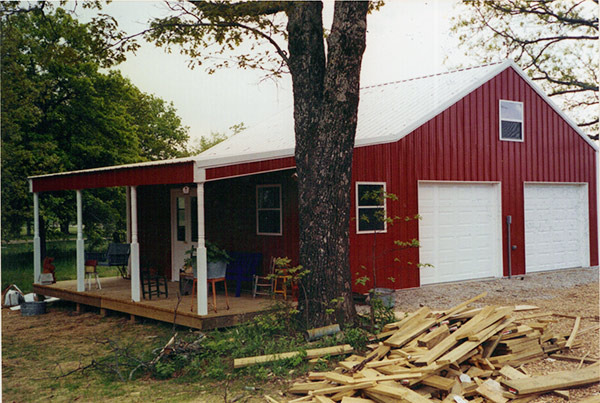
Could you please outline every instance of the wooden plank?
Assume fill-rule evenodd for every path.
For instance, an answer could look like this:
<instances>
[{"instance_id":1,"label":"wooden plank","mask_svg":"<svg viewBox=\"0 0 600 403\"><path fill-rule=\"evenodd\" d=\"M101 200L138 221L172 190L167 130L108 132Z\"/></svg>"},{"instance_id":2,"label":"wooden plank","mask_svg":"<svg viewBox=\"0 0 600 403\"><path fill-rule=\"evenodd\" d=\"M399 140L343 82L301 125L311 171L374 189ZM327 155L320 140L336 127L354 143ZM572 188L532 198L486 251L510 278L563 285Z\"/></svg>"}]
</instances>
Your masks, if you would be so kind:
<instances>
[{"instance_id":1,"label":"wooden plank","mask_svg":"<svg viewBox=\"0 0 600 403\"><path fill-rule=\"evenodd\" d=\"M517 379L528 378L529 376L508 365L504 365L500 370L499 373L507 379Z\"/></svg>"},{"instance_id":2,"label":"wooden plank","mask_svg":"<svg viewBox=\"0 0 600 403\"><path fill-rule=\"evenodd\" d=\"M288 390L289 393L298 394L306 394L310 391L320 389L326 388L332 386L328 382L324 381L320 381L318 382L309 382L303 383L297 382L292 385Z\"/></svg>"},{"instance_id":3,"label":"wooden plank","mask_svg":"<svg viewBox=\"0 0 600 403\"><path fill-rule=\"evenodd\" d=\"M456 381L453 379L448 378L437 375L432 375L425 378L420 382L425 385L430 386L443 391L448 392L452 389L453 386Z\"/></svg>"},{"instance_id":4,"label":"wooden plank","mask_svg":"<svg viewBox=\"0 0 600 403\"><path fill-rule=\"evenodd\" d=\"M450 334L448 326L445 323L420 338L417 343L420 346L430 349Z\"/></svg>"},{"instance_id":5,"label":"wooden plank","mask_svg":"<svg viewBox=\"0 0 600 403\"><path fill-rule=\"evenodd\" d=\"M589 357L582 357L573 355L556 353L550 356L551 358L560 360L571 361L587 363L592 364L590 363L594 363L598 361L598 359Z\"/></svg>"},{"instance_id":6,"label":"wooden plank","mask_svg":"<svg viewBox=\"0 0 600 403\"><path fill-rule=\"evenodd\" d=\"M399 399L403 402L416 403L430 403L430 400L422 396L408 388L402 386L397 384L393 386L387 385L377 384L379 385L370 388L367 390L386 396L391 397L395 399Z\"/></svg>"},{"instance_id":7,"label":"wooden plank","mask_svg":"<svg viewBox=\"0 0 600 403\"><path fill-rule=\"evenodd\" d=\"M569 371L563 371L541 376L501 381L501 383L508 387L510 392L514 392L517 395L551 391L555 389L563 389L590 384L596 382L600 382L600 367L596 366L591 366L579 370Z\"/></svg>"},{"instance_id":8,"label":"wooden plank","mask_svg":"<svg viewBox=\"0 0 600 403\"><path fill-rule=\"evenodd\" d=\"M350 390L357 390L369 388L374 386L377 382L364 382L360 383L351 385L345 385L327 388L317 390L308 392L312 396L321 395L334 394Z\"/></svg>"},{"instance_id":9,"label":"wooden plank","mask_svg":"<svg viewBox=\"0 0 600 403\"><path fill-rule=\"evenodd\" d=\"M384 341L384 344L390 346L394 347L399 348L411 340L423 333L438 321L434 318L430 318L432 319L423 320L411 327L406 330L401 329L391 337Z\"/></svg>"},{"instance_id":10,"label":"wooden plank","mask_svg":"<svg viewBox=\"0 0 600 403\"><path fill-rule=\"evenodd\" d=\"M354 397L345 397L340 401L343 403L373 403L374 401L370 399L366 399Z\"/></svg>"},{"instance_id":11,"label":"wooden plank","mask_svg":"<svg viewBox=\"0 0 600 403\"><path fill-rule=\"evenodd\" d=\"M506 398L501 394L505 391L499 383L492 379L488 379L476 388L476 392L483 396L494 403L506 403L509 399Z\"/></svg>"},{"instance_id":12,"label":"wooden plank","mask_svg":"<svg viewBox=\"0 0 600 403\"><path fill-rule=\"evenodd\" d=\"M575 337L579 328L581 320L581 316L577 316L575 320L574 326L568 339L564 347L571 348L574 342Z\"/></svg>"},{"instance_id":13,"label":"wooden plank","mask_svg":"<svg viewBox=\"0 0 600 403\"><path fill-rule=\"evenodd\" d=\"M441 316L438 320L438 324L439 323L447 319L453 314L458 311L472 303L478 300L487 296L487 292L478 295L468 300L461 303L456 306L445 312L445 315Z\"/></svg>"},{"instance_id":14,"label":"wooden plank","mask_svg":"<svg viewBox=\"0 0 600 403\"><path fill-rule=\"evenodd\" d=\"M240 368L260 363L270 362L294 357L303 353L299 351L291 352L243 358L234 359L234 368ZM306 350L306 358L308 359L320 357L328 355L335 355L346 354L353 351L353 347L347 344L338 346Z\"/></svg>"}]
</instances>

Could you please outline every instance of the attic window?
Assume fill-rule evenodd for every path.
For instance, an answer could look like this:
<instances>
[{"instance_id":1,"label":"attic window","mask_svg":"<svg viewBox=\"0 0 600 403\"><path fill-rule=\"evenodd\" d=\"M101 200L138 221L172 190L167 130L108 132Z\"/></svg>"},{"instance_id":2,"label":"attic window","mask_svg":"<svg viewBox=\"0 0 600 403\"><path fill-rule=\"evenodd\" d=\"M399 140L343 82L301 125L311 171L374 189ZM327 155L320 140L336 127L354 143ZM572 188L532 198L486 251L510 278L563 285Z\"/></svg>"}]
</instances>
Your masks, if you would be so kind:
<instances>
[{"instance_id":1,"label":"attic window","mask_svg":"<svg viewBox=\"0 0 600 403\"><path fill-rule=\"evenodd\" d=\"M507 141L523 141L523 103L514 101L500 100L500 139Z\"/></svg>"}]
</instances>

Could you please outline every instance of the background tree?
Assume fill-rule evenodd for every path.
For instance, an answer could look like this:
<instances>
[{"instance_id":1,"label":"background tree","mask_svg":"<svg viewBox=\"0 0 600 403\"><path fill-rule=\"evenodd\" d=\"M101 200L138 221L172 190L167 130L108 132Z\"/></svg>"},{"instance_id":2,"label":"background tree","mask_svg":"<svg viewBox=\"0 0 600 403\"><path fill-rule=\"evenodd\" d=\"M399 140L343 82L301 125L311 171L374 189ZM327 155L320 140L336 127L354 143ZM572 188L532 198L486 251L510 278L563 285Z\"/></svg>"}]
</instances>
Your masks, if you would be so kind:
<instances>
[{"instance_id":1,"label":"background tree","mask_svg":"<svg viewBox=\"0 0 600 403\"><path fill-rule=\"evenodd\" d=\"M241 68L260 68L276 76L290 71L293 85L296 147L295 157L298 176L300 241L300 263L310 271L304 280L307 291L307 305L302 300L299 306L308 309L313 326L322 325L335 320L342 324L353 322L355 312L351 296L351 276L349 264L349 225L351 168L357 117L360 71L365 42L368 2L336 2L332 26L325 43L321 2L222 2L191 1L170 6L176 14L170 17L153 21L146 36L159 46L178 47L192 59L192 63L201 64L211 57L220 56L220 60L207 67L210 73L216 68L235 65ZM330 301L339 300L335 319L329 316Z\"/></svg>"},{"instance_id":2,"label":"background tree","mask_svg":"<svg viewBox=\"0 0 600 403\"><path fill-rule=\"evenodd\" d=\"M598 93L600 68L598 64L598 0L501 0L497 1L463 0L461 10L452 30L459 34L459 41L469 50L465 53L485 62L511 57L552 97L557 97L564 107L571 110L580 127L594 139L598 139L599 98Z\"/></svg>"},{"instance_id":3,"label":"background tree","mask_svg":"<svg viewBox=\"0 0 600 403\"><path fill-rule=\"evenodd\" d=\"M111 49L102 31L111 24L103 23L93 27L79 23L61 8L51 9L44 3L38 3L30 9L17 9L20 3L5 3L0 4L2 28L1 34L2 114L2 235L4 240L18 236L23 225L32 219L31 196L26 178L32 175L90 168L187 155L185 149L188 139L187 128L183 126L172 105L139 90L117 72L101 73L100 67L109 67L122 60L122 54ZM124 224L125 199L123 189L99 189L84 193L84 220L87 235L109 235ZM74 192L43 194L41 199L42 217L66 231L75 214Z\"/></svg>"}]
</instances>

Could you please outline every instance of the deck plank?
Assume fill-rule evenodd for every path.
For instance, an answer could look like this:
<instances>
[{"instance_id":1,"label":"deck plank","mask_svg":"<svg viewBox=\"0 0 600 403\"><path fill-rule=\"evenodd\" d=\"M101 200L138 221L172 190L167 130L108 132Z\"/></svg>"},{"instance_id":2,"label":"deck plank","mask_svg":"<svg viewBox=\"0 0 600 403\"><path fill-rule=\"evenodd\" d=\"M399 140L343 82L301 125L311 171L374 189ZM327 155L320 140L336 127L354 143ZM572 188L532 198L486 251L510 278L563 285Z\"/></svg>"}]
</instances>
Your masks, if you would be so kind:
<instances>
[{"instance_id":1,"label":"deck plank","mask_svg":"<svg viewBox=\"0 0 600 403\"><path fill-rule=\"evenodd\" d=\"M179 305L175 316L175 310L178 300L179 282L168 282L169 292L169 298L162 297L149 300L145 299L136 303L131 300L131 281L118 277L101 278L102 289L98 291L93 284L91 289L84 292L77 292L77 280L62 281L49 285L34 284L34 292L43 295L99 308L103 310L117 311L137 316L171 323L175 320L177 324L199 329L209 329L232 326L245 322L263 311L273 308L275 300L268 297L253 298L248 293L237 298L232 296L229 299L230 310L226 310L225 296L217 293L217 313L213 311L212 298L209 294L208 316L200 316L196 314L196 300L193 301L193 312L190 308L192 304L192 299L190 295L183 296Z\"/></svg>"}]
</instances>

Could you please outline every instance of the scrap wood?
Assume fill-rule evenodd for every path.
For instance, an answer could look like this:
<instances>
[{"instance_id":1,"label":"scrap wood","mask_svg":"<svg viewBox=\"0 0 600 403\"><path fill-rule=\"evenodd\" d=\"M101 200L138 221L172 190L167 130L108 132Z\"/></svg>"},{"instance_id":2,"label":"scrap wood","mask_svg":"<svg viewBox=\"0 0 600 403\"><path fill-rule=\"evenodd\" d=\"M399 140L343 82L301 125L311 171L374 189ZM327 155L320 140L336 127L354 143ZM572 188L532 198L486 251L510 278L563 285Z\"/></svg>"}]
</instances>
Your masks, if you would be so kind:
<instances>
[{"instance_id":1,"label":"scrap wood","mask_svg":"<svg viewBox=\"0 0 600 403\"><path fill-rule=\"evenodd\" d=\"M373 361L377 361L386 356L390 350L389 346L381 344L374 350L369 354L368 354L366 358L352 367L349 372L354 373L363 369L369 362Z\"/></svg>"},{"instance_id":2,"label":"scrap wood","mask_svg":"<svg viewBox=\"0 0 600 403\"><path fill-rule=\"evenodd\" d=\"M505 365L500 369L499 373L507 379L517 379L528 378L528 375L525 374L516 369L509 365Z\"/></svg>"},{"instance_id":3,"label":"scrap wood","mask_svg":"<svg viewBox=\"0 0 600 403\"><path fill-rule=\"evenodd\" d=\"M369 391L396 399L399 399L404 402L404 401L412 403L430 403L430 400L420 395L412 390L401 385L384 385L380 384L369 388Z\"/></svg>"},{"instance_id":4,"label":"scrap wood","mask_svg":"<svg viewBox=\"0 0 600 403\"><path fill-rule=\"evenodd\" d=\"M510 392L517 395L551 391L557 389L564 389L572 387L585 385L597 382L600 382L600 368L596 366L590 366L582 369L570 371L563 371L541 376L532 377L520 379L506 380L500 382L508 388Z\"/></svg>"},{"instance_id":5,"label":"scrap wood","mask_svg":"<svg viewBox=\"0 0 600 403\"><path fill-rule=\"evenodd\" d=\"M340 401L343 403L366 403L373 402L373 400L360 398L354 397L345 397Z\"/></svg>"},{"instance_id":6,"label":"scrap wood","mask_svg":"<svg viewBox=\"0 0 600 403\"><path fill-rule=\"evenodd\" d=\"M585 356L581 357L573 355L565 354L555 353L549 356L551 357L551 358L560 360L571 361L587 363L595 363L599 360L596 358Z\"/></svg>"},{"instance_id":7,"label":"scrap wood","mask_svg":"<svg viewBox=\"0 0 600 403\"><path fill-rule=\"evenodd\" d=\"M501 394L506 390L498 382L492 379L488 379L476 388L476 392L487 399L495 403L505 403L509 400Z\"/></svg>"},{"instance_id":8,"label":"scrap wood","mask_svg":"<svg viewBox=\"0 0 600 403\"><path fill-rule=\"evenodd\" d=\"M445 315L442 316L438 319L440 323L441 322L447 319L453 314L464 308L470 304L486 296L487 296L487 291L483 293L478 295L468 300L461 303L456 306L445 312Z\"/></svg>"},{"instance_id":9,"label":"scrap wood","mask_svg":"<svg viewBox=\"0 0 600 403\"><path fill-rule=\"evenodd\" d=\"M300 351L291 352L243 358L234 359L234 367L236 369L256 364L280 360L294 357L302 354L303 353ZM321 357L328 355L338 355L351 353L353 350L352 346L346 344L332 347L313 349L306 350L306 358L309 359Z\"/></svg>"},{"instance_id":10,"label":"scrap wood","mask_svg":"<svg viewBox=\"0 0 600 403\"><path fill-rule=\"evenodd\" d=\"M364 382L351 385L346 385L327 388L320 389L309 392L309 395L322 395L333 394L349 390L356 390L369 388L375 386L376 382L372 381L370 382Z\"/></svg>"},{"instance_id":11,"label":"scrap wood","mask_svg":"<svg viewBox=\"0 0 600 403\"><path fill-rule=\"evenodd\" d=\"M267 395L264 395L265 400L270 403L280 403L279 401Z\"/></svg>"},{"instance_id":12,"label":"scrap wood","mask_svg":"<svg viewBox=\"0 0 600 403\"><path fill-rule=\"evenodd\" d=\"M600 403L600 395L595 395L583 399L578 402L579 403Z\"/></svg>"},{"instance_id":13,"label":"scrap wood","mask_svg":"<svg viewBox=\"0 0 600 403\"><path fill-rule=\"evenodd\" d=\"M577 316L575 320L574 326L568 339L565 345L566 348L571 348L574 342L575 337L579 328L581 320L581 316Z\"/></svg>"},{"instance_id":14,"label":"scrap wood","mask_svg":"<svg viewBox=\"0 0 600 403\"><path fill-rule=\"evenodd\" d=\"M307 382L303 383L299 382L294 383L288 390L289 393L298 394L307 394L309 391L314 390L326 388L331 386L329 382L325 381L321 381L319 382Z\"/></svg>"}]
</instances>

